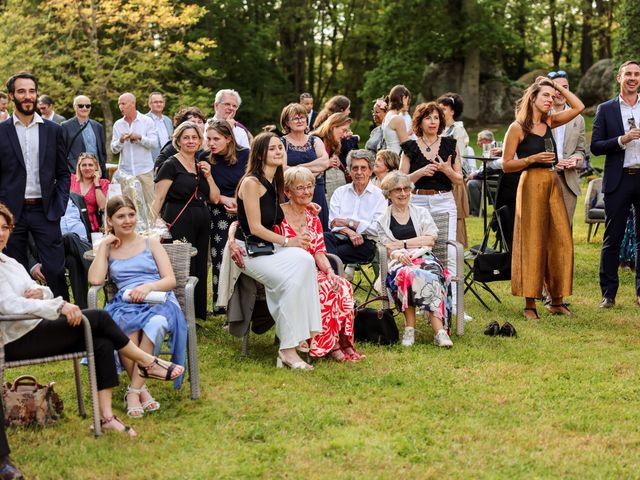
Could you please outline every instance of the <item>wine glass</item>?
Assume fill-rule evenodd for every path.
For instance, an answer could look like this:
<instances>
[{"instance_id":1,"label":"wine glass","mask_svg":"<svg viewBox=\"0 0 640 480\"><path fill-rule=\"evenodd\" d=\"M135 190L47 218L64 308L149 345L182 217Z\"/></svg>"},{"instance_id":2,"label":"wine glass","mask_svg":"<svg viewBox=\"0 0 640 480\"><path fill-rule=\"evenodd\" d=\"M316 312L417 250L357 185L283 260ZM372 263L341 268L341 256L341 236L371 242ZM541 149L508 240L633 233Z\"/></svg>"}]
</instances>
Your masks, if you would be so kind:
<instances>
[{"instance_id":1,"label":"wine glass","mask_svg":"<svg viewBox=\"0 0 640 480\"><path fill-rule=\"evenodd\" d=\"M489 158L490 156L490 152L493 144L491 143L487 144L482 145L482 156L485 158Z\"/></svg>"},{"instance_id":2,"label":"wine glass","mask_svg":"<svg viewBox=\"0 0 640 480\"><path fill-rule=\"evenodd\" d=\"M553 138L549 137L548 138L544 138L544 142L545 152L551 153L555 153L555 146L553 140ZM555 159L552 165L551 170L554 171L556 170L555 163Z\"/></svg>"}]
</instances>

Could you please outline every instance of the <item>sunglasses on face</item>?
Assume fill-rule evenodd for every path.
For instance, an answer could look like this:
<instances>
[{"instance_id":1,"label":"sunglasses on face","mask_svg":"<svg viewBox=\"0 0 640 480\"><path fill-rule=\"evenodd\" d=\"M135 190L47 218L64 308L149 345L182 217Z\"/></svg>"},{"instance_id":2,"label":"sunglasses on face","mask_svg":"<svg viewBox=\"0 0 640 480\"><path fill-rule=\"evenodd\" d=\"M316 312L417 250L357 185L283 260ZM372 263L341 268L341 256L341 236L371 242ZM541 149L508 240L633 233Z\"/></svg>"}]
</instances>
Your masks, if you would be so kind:
<instances>
[{"instance_id":1,"label":"sunglasses on face","mask_svg":"<svg viewBox=\"0 0 640 480\"><path fill-rule=\"evenodd\" d=\"M563 70L559 70L557 71L553 71L548 73L547 76L549 79L562 78L567 78L568 76L567 72Z\"/></svg>"},{"instance_id":2,"label":"sunglasses on face","mask_svg":"<svg viewBox=\"0 0 640 480\"><path fill-rule=\"evenodd\" d=\"M77 107L82 109L83 108L90 109L92 105L90 103L88 104L77 104Z\"/></svg>"}]
</instances>

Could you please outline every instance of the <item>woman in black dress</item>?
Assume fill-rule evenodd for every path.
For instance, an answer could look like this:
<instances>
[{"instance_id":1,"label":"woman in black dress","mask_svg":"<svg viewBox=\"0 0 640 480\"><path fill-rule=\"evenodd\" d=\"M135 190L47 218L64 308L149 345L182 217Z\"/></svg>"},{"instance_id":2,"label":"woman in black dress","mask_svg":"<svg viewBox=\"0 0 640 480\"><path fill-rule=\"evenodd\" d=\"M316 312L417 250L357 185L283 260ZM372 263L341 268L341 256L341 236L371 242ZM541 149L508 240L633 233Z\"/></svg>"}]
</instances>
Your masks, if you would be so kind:
<instances>
[{"instance_id":1,"label":"woman in black dress","mask_svg":"<svg viewBox=\"0 0 640 480\"><path fill-rule=\"evenodd\" d=\"M195 313L197 318L206 319L207 305L207 287L208 267L207 263L210 228L210 217L207 202L218 203L220 199L220 192L211 175L211 165L206 160L196 161L196 154L202 142L202 132L194 122L184 122L177 127L173 134L173 144L178 153L162 164L156 176L155 200L152 205L152 215L160 215L167 224L174 240L184 239L192 244L198 251L191 261L190 274L198 278L198 282L195 288Z\"/></svg>"},{"instance_id":2,"label":"woman in black dress","mask_svg":"<svg viewBox=\"0 0 640 480\"><path fill-rule=\"evenodd\" d=\"M206 131L207 144L209 151L209 161L211 165L211 173L216 184L220 190L220 201L216 204L210 204L210 241L212 269L213 304L215 305L216 301L221 263L224 248L227 242L229 226L237 219L237 204L235 193L239 182L246 170L250 150L237 145L231 125L225 120L211 120L207 122Z\"/></svg>"}]
</instances>

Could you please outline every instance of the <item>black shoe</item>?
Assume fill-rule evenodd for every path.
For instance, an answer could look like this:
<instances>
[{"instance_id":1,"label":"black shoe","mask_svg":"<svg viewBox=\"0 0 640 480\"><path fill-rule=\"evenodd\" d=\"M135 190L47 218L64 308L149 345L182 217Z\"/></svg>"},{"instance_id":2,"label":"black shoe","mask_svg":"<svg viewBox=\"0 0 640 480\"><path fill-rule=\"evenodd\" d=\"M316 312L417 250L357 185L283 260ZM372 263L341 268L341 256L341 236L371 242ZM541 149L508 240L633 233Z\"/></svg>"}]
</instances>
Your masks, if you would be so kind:
<instances>
[{"instance_id":1,"label":"black shoe","mask_svg":"<svg viewBox=\"0 0 640 480\"><path fill-rule=\"evenodd\" d=\"M7 456L0 461L0 480L24 479L22 472L16 467L12 464L10 458Z\"/></svg>"},{"instance_id":2,"label":"black shoe","mask_svg":"<svg viewBox=\"0 0 640 480\"><path fill-rule=\"evenodd\" d=\"M604 309L613 308L615 305L615 299L606 297L603 297L599 307Z\"/></svg>"},{"instance_id":3,"label":"black shoe","mask_svg":"<svg viewBox=\"0 0 640 480\"><path fill-rule=\"evenodd\" d=\"M500 330L500 326L497 321L492 321L486 328L484 332L485 335L490 336L495 336L499 335Z\"/></svg>"},{"instance_id":4,"label":"black shoe","mask_svg":"<svg viewBox=\"0 0 640 480\"><path fill-rule=\"evenodd\" d=\"M501 328L500 329L499 334L500 336L511 337L517 337L517 332L514 326L508 322L505 322Z\"/></svg>"}]
</instances>

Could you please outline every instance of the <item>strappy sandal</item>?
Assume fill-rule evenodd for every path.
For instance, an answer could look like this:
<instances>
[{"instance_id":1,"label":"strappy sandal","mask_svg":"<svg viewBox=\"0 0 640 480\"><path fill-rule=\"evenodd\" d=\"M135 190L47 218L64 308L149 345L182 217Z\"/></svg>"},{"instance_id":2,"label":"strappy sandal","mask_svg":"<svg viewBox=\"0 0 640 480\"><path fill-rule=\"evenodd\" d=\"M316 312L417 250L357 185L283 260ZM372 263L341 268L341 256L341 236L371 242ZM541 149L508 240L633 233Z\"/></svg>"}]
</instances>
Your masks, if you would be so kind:
<instances>
[{"instance_id":1,"label":"strappy sandal","mask_svg":"<svg viewBox=\"0 0 640 480\"><path fill-rule=\"evenodd\" d=\"M173 363L168 362L160 359L158 357L154 357L153 361L149 365L145 366L138 365L138 369L141 376L145 378L151 378L155 379L168 381L173 380L178 377L184 372L184 368ZM163 376L153 372L149 370L154 367L154 365L161 367L167 373ZM180 369L183 370L176 374L173 373Z\"/></svg>"},{"instance_id":2,"label":"strappy sandal","mask_svg":"<svg viewBox=\"0 0 640 480\"><path fill-rule=\"evenodd\" d=\"M350 361L354 362L358 362L363 360L366 359L366 355L358 353L354 348L350 346L350 347L343 348L343 352L350 358Z\"/></svg>"},{"instance_id":3,"label":"strappy sandal","mask_svg":"<svg viewBox=\"0 0 640 480\"><path fill-rule=\"evenodd\" d=\"M128 399L129 395L138 395L138 399L143 389L137 389L129 385L124 395L124 406L127 410L127 417L138 419L144 417L145 409L143 405L137 406L129 406Z\"/></svg>"},{"instance_id":4,"label":"strappy sandal","mask_svg":"<svg viewBox=\"0 0 640 480\"><path fill-rule=\"evenodd\" d=\"M144 385L140 390L141 394L146 393L149 397L149 399L143 402L141 401L142 407L145 412L154 412L160 409L160 402L159 402L153 398L146 385Z\"/></svg>"},{"instance_id":5,"label":"strappy sandal","mask_svg":"<svg viewBox=\"0 0 640 480\"><path fill-rule=\"evenodd\" d=\"M132 438L137 436L137 433L130 427L124 424L117 416L114 415L108 418L101 418L100 423L103 430L113 430L117 432L129 434L127 435ZM118 428L112 424L115 420L122 428Z\"/></svg>"},{"instance_id":6,"label":"strappy sandal","mask_svg":"<svg viewBox=\"0 0 640 480\"><path fill-rule=\"evenodd\" d=\"M343 350L338 347L329 352L329 357L333 360L342 363L349 362L352 358L343 351Z\"/></svg>"},{"instance_id":7,"label":"strappy sandal","mask_svg":"<svg viewBox=\"0 0 640 480\"><path fill-rule=\"evenodd\" d=\"M310 370L308 371L315 370L313 366L301 360L297 362L292 363L286 360L279 350L276 365L277 368L282 368L286 367L295 370Z\"/></svg>"},{"instance_id":8,"label":"strappy sandal","mask_svg":"<svg viewBox=\"0 0 640 480\"><path fill-rule=\"evenodd\" d=\"M540 317L538 315L536 308L524 308L523 312L525 319L530 320L538 320ZM533 312L533 315L529 314L526 313L529 312Z\"/></svg>"},{"instance_id":9,"label":"strappy sandal","mask_svg":"<svg viewBox=\"0 0 640 480\"><path fill-rule=\"evenodd\" d=\"M550 304L545 306L546 309L553 315L558 315L571 316L572 312L568 309L568 305L565 303L561 303L563 304Z\"/></svg>"}]
</instances>

